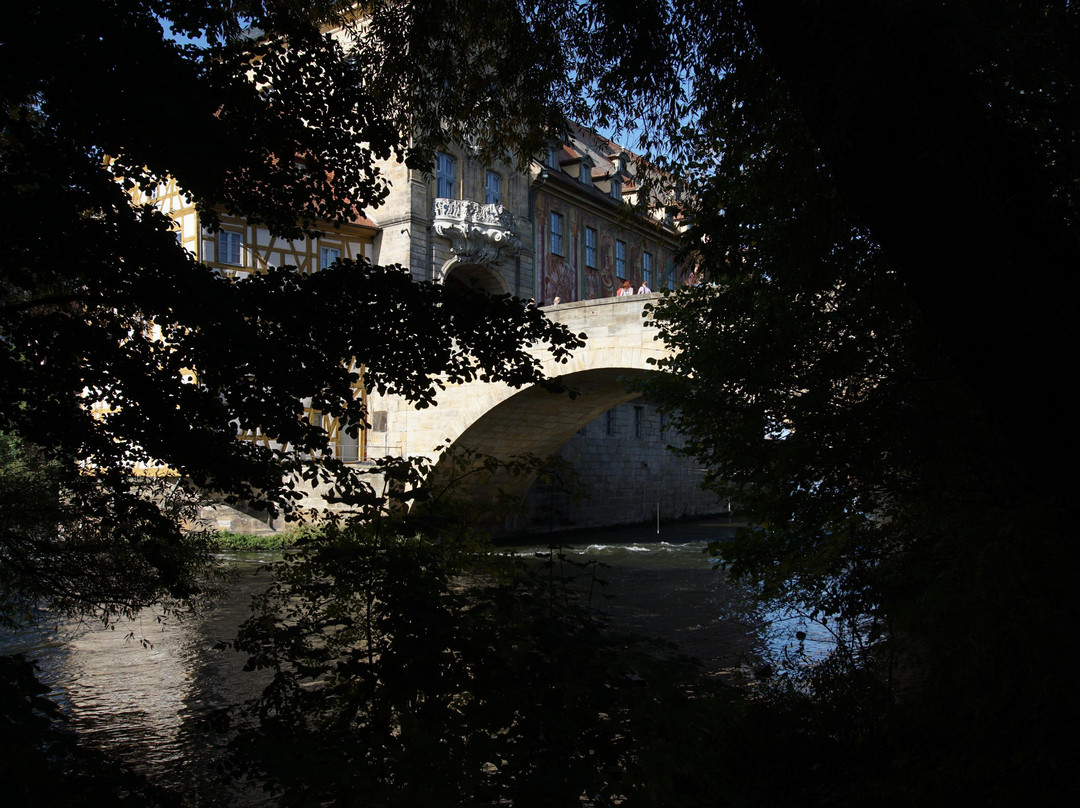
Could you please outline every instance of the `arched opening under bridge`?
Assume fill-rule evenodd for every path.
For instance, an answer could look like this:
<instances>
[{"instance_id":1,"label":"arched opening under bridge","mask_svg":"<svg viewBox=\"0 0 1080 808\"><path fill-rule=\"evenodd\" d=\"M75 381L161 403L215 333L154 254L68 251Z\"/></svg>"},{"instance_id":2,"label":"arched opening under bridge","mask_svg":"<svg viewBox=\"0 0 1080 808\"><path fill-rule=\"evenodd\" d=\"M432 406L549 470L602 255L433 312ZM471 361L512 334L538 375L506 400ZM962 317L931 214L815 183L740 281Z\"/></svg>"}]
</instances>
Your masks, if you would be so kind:
<instances>
[{"instance_id":1,"label":"arched opening under bridge","mask_svg":"<svg viewBox=\"0 0 1080 808\"><path fill-rule=\"evenodd\" d=\"M442 280L445 285L475 291L481 291L496 295L509 294L510 290L505 280L497 270L487 265L471 263L462 263L455 259L442 269Z\"/></svg>"}]
</instances>

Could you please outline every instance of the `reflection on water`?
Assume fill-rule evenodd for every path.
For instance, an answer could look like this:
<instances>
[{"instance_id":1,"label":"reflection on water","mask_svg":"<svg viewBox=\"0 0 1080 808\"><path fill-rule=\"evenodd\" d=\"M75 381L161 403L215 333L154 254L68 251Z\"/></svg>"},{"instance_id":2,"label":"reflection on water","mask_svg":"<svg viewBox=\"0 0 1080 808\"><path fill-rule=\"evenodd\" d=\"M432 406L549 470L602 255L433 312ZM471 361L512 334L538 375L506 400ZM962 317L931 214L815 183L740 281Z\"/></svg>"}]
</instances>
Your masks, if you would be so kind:
<instances>
[{"instance_id":1,"label":"reflection on water","mask_svg":"<svg viewBox=\"0 0 1080 808\"><path fill-rule=\"evenodd\" d=\"M158 783L181 788L192 806L254 804L250 795L223 792L213 775L216 751L202 722L213 709L254 697L264 680L260 675L242 672L244 657L215 647L232 638L239 623L248 616L249 598L268 583L268 573L259 571L266 558L237 559L240 576L226 597L204 613L181 622L159 623L151 613L113 627L65 626L0 639L0 653L26 652L39 660L43 676L81 740L150 775ZM659 537L653 529L640 528L573 535L563 551L568 560L595 559L597 583L592 587L592 606L610 615L616 629L675 642L683 652L701 659L707 672L724 673L755 664L767 650L776 651L791 638L792 626L777 630L777 616L755 614L706 551L709 542L730 535L732 528L724 523L699 522L665 528ZM548 552L547 543L511 548L526 558ZM582 570L568 563L554 573L578 574ZM811 648L826 637L810 636Z\"/></svg>"},{"instance_id":2,"label":"reflection on water","mask_svg":"<svg viewBox=\"0 0 1080 808\"><path fill-rule=\"evenodd\" d=\"M0 654L24 653L38 661L41 681L52 688L50 697L59 704L81 743L100 750L163 785L179 787L193 805L223 805L235 802L235 795L224 791L214 780L215 750L203 722L212 710L256 695L264 677L242 673L243 656L214 646L233 637L238 625L247 615L251 595L265 587L269 576L259 571L266 560L248 558L236 561L240 575L225 597L202 614L179 621L159 621L149 609L132 621L121 620L110 626L74 623L46 626L0 638Z\"/></svg>"}]
</instances>

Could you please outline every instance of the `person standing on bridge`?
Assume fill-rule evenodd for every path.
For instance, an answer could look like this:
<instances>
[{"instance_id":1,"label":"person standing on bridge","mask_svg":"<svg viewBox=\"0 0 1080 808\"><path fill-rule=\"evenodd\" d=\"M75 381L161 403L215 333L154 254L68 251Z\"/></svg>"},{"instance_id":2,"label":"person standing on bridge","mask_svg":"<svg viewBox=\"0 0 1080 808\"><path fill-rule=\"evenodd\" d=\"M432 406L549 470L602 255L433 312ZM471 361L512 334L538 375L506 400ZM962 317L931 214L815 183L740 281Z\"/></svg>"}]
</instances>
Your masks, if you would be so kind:
<instances>
[{"instance_id":1,"label":"person standing on bridge","mask_svg":"<svg viewBox=\"0 0 1080 808\"><path fill-rule=\"evenodd\" d=\"M634 295L634 289L629 279L626 279L616 293L616 296Z\"/></svg>"}]
</instances>

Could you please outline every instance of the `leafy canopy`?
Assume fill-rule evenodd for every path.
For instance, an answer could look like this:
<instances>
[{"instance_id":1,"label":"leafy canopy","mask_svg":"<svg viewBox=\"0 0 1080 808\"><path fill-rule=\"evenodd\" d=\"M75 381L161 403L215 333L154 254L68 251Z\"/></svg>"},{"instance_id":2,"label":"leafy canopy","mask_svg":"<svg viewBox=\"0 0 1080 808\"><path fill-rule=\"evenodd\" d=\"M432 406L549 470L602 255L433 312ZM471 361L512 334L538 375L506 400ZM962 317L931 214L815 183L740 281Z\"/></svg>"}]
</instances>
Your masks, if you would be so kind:
<instances>
[{"instance_id":1,"label":"leafy canopy","mask_svg":"<svg viewBox=\"0 0 1080 808\"><path fill-rule=\"evenodd\" d=\"M483 377L519 385L541 380L540 365L523 347L540 344L562 359L579 341L563 329L507 299L479 298L411 280L403 270L347 261L311 277L283 268L236 283L220 277L181 248L169 219L141 198L169 179L197 206L202 224L213 230L221 213L240 215L280 236L296 238L352 220L381 203L388 191L378 163L392 156L425 166L433 148L450 139L476 144L480 155L535 153L563 119L551 99L571 91L559 62L530 48L509 48L527 23L514 2L481 3L485 26L476 26L476 3L373 3L358 21L352 4L101 2L72 8L59 26L52 8L26 6L13 12L0 36L0 204L5 213L6 250L0 282L0 429L56 472L57 497L74 513L108 526L133 546L180 547L179 529L130 478L136 465L163 464L199 490L220 492L258 507L290 511L297 496L288 487L297 476L319 477L343 497L366 502L371 494L341 463L303 461L326 451L329 435L303 418L303 401L359 429L366 419L356 388L362 383L428 405L438 386ZM281 449L235 440L238 429L273 437ZM461 32L455 52L466 64L446 60L447 36ZM365 32L347 48L328 29ZM43 523L46 534L64 522Z\"/></svg>"},{"instance_id":2,"label":"leafy canopy","mask_svg":"<svg viewBox=\"0 0 1080 808\"><path fill-rule=\"evenodd\" d=\"M1066 310L1077 289L1076 122L1080 19L1073 4L783 3L749 0L718 4L685 3L676 54L688 53L690 111L658 119L677 135L673 162L691 178L686 252L708 283L670 296L655 308L662 335L675 350L652 394L664 400L709 471L709 481L730 496L751 522L734 542L716 548L725 564L771 603L797 611L837 632L837 653L798 684L816 716L847 709L854 748L874 748L883 761L854 774L846 799L905 803L930 794L1009 803L1036 781L1051 802L1076 792L1055 739L1068 733L1060 708L1076 706L1072 687L1054 666L1028 665L1068 629L1067 604L1076 556L1069 382L1062 370L1076 363L1075 319ZM884 701L864 687L868 675L887 689Z\"/></svg>"}]
</instances>

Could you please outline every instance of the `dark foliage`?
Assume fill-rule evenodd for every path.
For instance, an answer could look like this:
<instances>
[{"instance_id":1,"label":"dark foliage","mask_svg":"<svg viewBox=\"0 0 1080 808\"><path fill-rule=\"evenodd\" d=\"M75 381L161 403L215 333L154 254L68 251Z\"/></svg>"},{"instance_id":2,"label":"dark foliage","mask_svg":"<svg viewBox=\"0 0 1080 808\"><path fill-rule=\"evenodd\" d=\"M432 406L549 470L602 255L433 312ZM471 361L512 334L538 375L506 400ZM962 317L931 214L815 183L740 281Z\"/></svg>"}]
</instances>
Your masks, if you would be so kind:
<instances>
[{"instance_id":1,"label":"dark foliage","mask_svg":"<svg viewBox=\"0 0 1080 808\"><path fill-rule=\"evenodd\" d=\"M875 805L947 800L1007 805L1032 797L1065 805L1076 795L1069 727L1077 696L1058 666L1034 663L1069 635L1071 573L1076 561L1067 373L1076 351L1075 322L1062 308L1074 294L1077 235L1074 207L1077 14L1067 3L976 11L973 4L744 3L697 6L690 47L711 70L694 75L693 126L684 129L676 161L693 181L688 254L709 283L674 295L656 308L662 333L678 350L653 393L681 412L677 423L693 437L689 450L709 465L711 482L735 500L753 524L718 552L736 576L757 586L763 599L798 610L836 631L839 648L827 664L792 672L765 686L780 716L794 703L812 719L803 728L840 753L808 775L814 800ZM867 763L851 770L843 758Z\"/></svg>"},{"instance_id":2,"label":"dark foliage","mask_svg":"<svg viewBox=\"0 0 1080 808\"><path fill-rule=\"evenodd\" d=\"M109 620L149 605L181 611L198 601L213 567L205 542L180 530L194 495L209 491L289 514L295 503L292 483L301 476L331 482L337 496L363 507L375 494L340 462L304 462L327 448L328 434L303 420L303 401L362 426L365 414L355 392L363 369L365 383L426 405L440 384L483 377L519 385L540 380L539 365L522 346L545 345L560 357L579 343L571 334L509 300L460 294L429 284L413 284L403 270L346 262L310 278L285 268L235 284L199 264L179 245L169 219L140 199L169 177L197 207L202 223L213 230L221 212L245 217L279 236L296 238L352 220L382 202L388 190L376 162L395 156L421 166L440 142L480 138L484 155L537 152L564 119L549 99L570 88L559 62L517 44L524 21L515 3L373 3L372 35L350 51L323 33L327 24L355 25L353 3L186 3L97 1L62 9L25 5L11 11L0 30L0 209L7 248L0 272L0 430L4 437L0 494L0 587L5 625L22 624L37 606ZM500 80L443 58L448 40L468 65L501 51ZM41 722L23 710L12 720L33 750ZM238 427L276 438L278 449L236 440ZM165 466L171 475L157 482L132 475L139 466ZM43 785L44 769L24 768L26 791Z\"/></svg>"},{"instance_id":3,"label":"dark foliage","mask_svg":"<svg viewBox=\"0 0 1080 808\"><path fill-rule=\"evenodd\" d=\"M542 562L494 556L474 540L456 541L445 525L441 539L430 533L407 539L396 533L376 535L369 530L331 531L288 557L276 570L275 582L255 606L255 613L242 630L236 647L249 654L249 667L273 671L273 680L258 700L233 717L232 773L254 777L288 806L319 803L408 806L510 803L517 806L614 805L716 804L708 788L707 747L693 743L708 727L688 728L687 721L704 708L686 699L694 668L665 647L610 633L585 598L589 581L566 581L555 550ZM588 579L596 573L591 567L571 571Z\"/></svg>"},{"instance_id":4,"label":"dark foliage","mask_svg":"<svg viewBox=\"0 0 1080 808\"><path fill-rule=\"evenodd\" d=\"M506 797L524 806L587 799L750 804L1073 803L1076 696L1066 656L1075 550L1070 370L1076 363L1076 143L1079 18L1073 3L675 1L670 3L372 2L371 41L349 58L318 26L350 11L339 4L248 3L201 6L162 3L89 3L58 27L50 9L16 8L0 38L0 188L9 248L0 288L1 428L68 471L84 460L98 469L95 493L70 498L106 525L130 519L153 586L184 596L188 580L154 555L180 537L126 482L132 462L154 457L203 484L288 508L290 491L277 483L295 460L234 441L235 421L317 451L326 437L298 423L299 401L309 395L327 412L363 419L350 391L361 363L374 383L428 401L434 372L533 381L537 369L516 347L525 339L568 350L573 338L506 301L463 301L385 270L354 264L305 280L284 271L230 286L188 260L156 212L132 205L127 190L174 175L207 216L224 209L290 234L349 218L384 195L373 159L394 153L422 162L439 143L476 136L479 151L535 153L560 124L548 100L592 98L600 122L643 127L646 148L672 137L669 169L692 181L687 252L712 285L668 298L657 310L664 335L679 350L657 395L679 409L692 446L756 525L720 551L729 567L762 595L838 628L839 650L825 664L763 681L748 704L716 714L699 702L690 739L638 758L641 720L674 738L680 701L627 685L645 664L545 593L494 576L464 590L430 543L351 533L301 552L283 571L242 643L278 675L240 752L296 802L356 796L428 804ZM712 743L716 759L708 783L665 780L682 753ZM161 35L158 16L209 43L184 47ZM364 496L332 463L307 473L336 476L343 495ZM122 406L107 419L92 418L83 405L99 398ZM632 779L643 759L669 762ZM180 385L180 369L198 370L198 384ZM266 36L238 36L250 23Z\"/></svg>"},{"instance_id":5,"label":"dark foliage","mask_svg":"<svg viewBox=\"0 0 1080 808\"><path fill-rule=\"evenodd\" d=\"M51 9L26 6L13 13L0 37L0 199L7 250L0 283L0 427L55 470L57 496L107 544L114 539L141 550L154 576L130 569L140 586L183 597L187 574L161 566L189 555L174 517L159 510L131 479L137 466L166 466L192 490L217 492L261 508L291 511L298 477L331 480L339 497L365 502L372 493L340 463L302 461L325 452L329 435L303 418L303 401L360 426L366 417L355 389L361 383L427 404L438 386L481 377L519 385L540 380L539 365L522 346L541 344L563 358L579 341L561 328L509 300L471 296L411 281L403 271L347 261L311 277L284 268L235 283L198 264L178 243L169 219L130 193L172 178L195 202L207 227L221 210L265 225L275 234L293 237L351 219L383 200L387 190L375 161L392 156L423 157L435 142L414 137L416 127L450 119L433 99L401 94L398 74L403 58L444 85L452 79L463 102L491 92L487 79L459 75L431 50L436 20L468 20L455 9L415 4L375 4L376 28L384 33L347 50L321 30L329 22L350 23L349 4L322 4L301 12L293 3L181 5L164 2L83 4L58 26ZM454 125L443 135L464 138L472 125L498 148L531 149L559 117L534 84L552 79L547 72L508 83L486 111ZM496 48L508 31L494 26L469 47ZM273 437L280 448L235 440L238 429ZM162 32L170 21L180 33L205 37L183 45ZM525 92L532 102L513 120L505 113ZM519 16L503 14L506 26L523 25ZM41 529L56 532L56 518Z\"/></svg>"}]
</instances>

